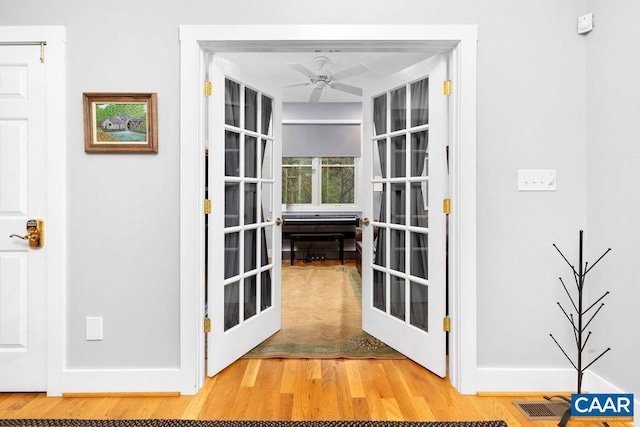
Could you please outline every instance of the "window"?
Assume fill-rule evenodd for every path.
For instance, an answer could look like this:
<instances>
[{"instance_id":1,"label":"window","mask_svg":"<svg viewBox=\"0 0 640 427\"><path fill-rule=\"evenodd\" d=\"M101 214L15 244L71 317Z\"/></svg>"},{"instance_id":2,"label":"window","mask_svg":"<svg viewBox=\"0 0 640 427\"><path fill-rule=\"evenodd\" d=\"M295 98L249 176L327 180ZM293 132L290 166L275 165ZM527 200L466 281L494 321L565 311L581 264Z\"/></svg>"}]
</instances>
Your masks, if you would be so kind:
<instances>
[{"instance_id":1,"label":"window","mask_svg":"<svg viewBox=\"0 0 640 427\"><path fill-rule=\"evenodd\" d=\"M356 183L356 158L352 157L282 157L282 200L285 205L299 205L303 204L312 205L354 205L356 201L355 187ZM313 173L319 169L320 173Z\"/></svg>"}]
</instances>

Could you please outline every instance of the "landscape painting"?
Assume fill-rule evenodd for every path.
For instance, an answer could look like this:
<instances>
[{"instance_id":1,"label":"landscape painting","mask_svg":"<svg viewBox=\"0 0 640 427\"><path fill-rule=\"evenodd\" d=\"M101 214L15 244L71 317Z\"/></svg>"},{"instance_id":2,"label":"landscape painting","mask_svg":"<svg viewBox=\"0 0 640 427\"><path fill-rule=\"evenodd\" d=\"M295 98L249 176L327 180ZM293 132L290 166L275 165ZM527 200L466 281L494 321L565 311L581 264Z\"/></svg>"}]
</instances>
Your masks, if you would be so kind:
<instances>
[{"instance_id":1,"label":"landscape painting","mask_svg":"<svg viewBox=\"0 0 640 427\"><path fill-rule=\"evenodd\" d=\"M83 97L85 133L85 152L116 152L132 153L157 152L156 93L85 93Z\"/></svg>"}]
</instances>

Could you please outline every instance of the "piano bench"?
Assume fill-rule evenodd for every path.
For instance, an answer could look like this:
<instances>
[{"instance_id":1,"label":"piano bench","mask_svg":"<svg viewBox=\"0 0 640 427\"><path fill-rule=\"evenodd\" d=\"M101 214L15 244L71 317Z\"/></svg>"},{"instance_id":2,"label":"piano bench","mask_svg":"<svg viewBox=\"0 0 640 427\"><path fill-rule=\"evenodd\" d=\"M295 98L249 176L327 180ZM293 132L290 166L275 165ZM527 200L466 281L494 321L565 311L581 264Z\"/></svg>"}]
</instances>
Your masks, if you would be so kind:
<instances>
[{"instance_id":1,"label":"piano bench","mask_svg":"<svg viewBox=\"0 0 640 427\"><path fill-rule=\"evenodd\" d=\"M341 264L344 264L344 234L340 233L293 233L288 236L290 243L290 265L293 265L295 261L295 242L327 241L337 241L339 244L339 251Z\"/></svg>"}]
</instances>

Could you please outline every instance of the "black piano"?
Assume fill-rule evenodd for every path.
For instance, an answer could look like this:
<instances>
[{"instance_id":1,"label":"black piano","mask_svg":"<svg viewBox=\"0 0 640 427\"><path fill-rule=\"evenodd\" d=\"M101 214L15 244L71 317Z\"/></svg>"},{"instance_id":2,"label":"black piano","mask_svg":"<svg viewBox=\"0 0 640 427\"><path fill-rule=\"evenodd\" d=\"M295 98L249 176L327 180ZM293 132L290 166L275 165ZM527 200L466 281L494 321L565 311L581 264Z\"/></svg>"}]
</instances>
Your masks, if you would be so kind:
<instances>
[{"instance_id":1,"label":"black piano","mask_svg":"<svg viewBox=\"0 0 640 427\"><path fill-rule=\"evenodd\" d=\"M304 251L305 259L312 259L316 258L314 254L324 253L325 248L316 249L314 246L318 246L313 242L321 242L336 241L339 245L339 258L344 264L344 240L355 239L356 228L360 222L360 217L353 214L291 214L287 215L283 215L283 240L289 240L290 258L291 265L294 264L296 257L296 250L300 251ZM302 246L303 242L305 245L304 249Z\"/></svg>"}]
</instances>

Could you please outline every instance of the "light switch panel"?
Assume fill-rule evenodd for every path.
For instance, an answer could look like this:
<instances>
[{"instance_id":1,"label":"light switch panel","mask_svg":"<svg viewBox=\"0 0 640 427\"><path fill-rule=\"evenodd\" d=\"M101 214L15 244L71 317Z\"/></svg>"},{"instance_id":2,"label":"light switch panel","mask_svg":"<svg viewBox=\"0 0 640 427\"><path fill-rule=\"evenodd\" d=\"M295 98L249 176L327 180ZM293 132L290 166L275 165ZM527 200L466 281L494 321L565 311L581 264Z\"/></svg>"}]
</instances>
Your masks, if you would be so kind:
<instances>
[{"instance_id":1,"label":"light switch panel","mask_svg":"<svg viewBox=\"0 0 640 427\"><path fill-rule=\"evenodd\" d=\"M556 169L522 169L518 171L518 191L556 191Z\"/></svg>"},{"instance_id":2,"label":"light switch panel","mask_svg":"<svg viewBox=\"0 0 640 427\"><path fill-rule=\"evenodd\" d=\"M86 317L86 339L89 341L98 341L103 339L103 317Z\"/></svg>"}]
</instances>

